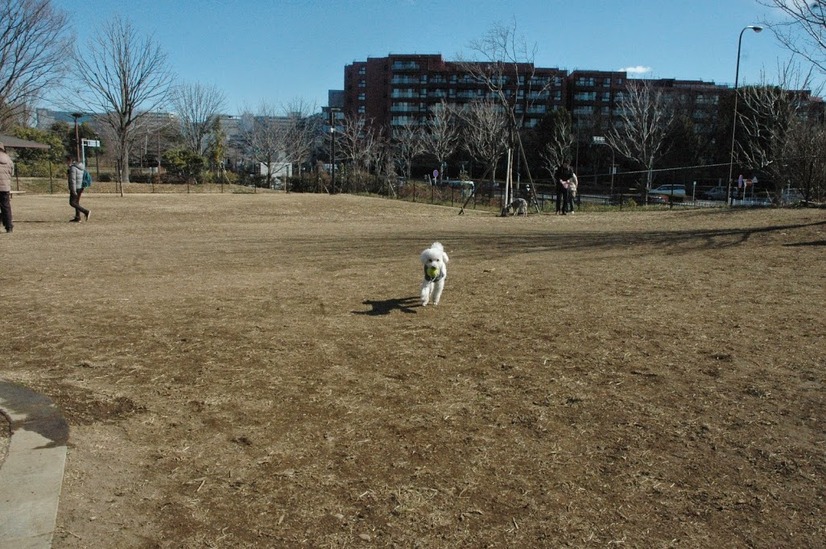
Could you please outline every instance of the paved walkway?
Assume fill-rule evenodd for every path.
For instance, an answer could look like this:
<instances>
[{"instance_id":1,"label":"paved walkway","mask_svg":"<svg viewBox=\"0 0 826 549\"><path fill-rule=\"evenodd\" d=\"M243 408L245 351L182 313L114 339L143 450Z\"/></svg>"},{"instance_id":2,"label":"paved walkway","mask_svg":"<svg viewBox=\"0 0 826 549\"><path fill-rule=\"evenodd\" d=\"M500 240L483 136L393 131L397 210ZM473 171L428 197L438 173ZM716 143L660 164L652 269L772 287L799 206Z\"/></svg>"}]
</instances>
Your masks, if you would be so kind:
<instances>
[{"instance_id":1,"label":"paved walkway","mask_svg":"<svg viewBox=\"0 0 826 549\"><path fill-rule=\"evenodd\" d=\"M12 432L6 458L0 465L0 549L37 549L50 548L55 526L66 455L66 446L69 434L68 424L56 406L47 398L22 387L0 379L0 412L9 418Z\"/></svg>"}]
</instances>

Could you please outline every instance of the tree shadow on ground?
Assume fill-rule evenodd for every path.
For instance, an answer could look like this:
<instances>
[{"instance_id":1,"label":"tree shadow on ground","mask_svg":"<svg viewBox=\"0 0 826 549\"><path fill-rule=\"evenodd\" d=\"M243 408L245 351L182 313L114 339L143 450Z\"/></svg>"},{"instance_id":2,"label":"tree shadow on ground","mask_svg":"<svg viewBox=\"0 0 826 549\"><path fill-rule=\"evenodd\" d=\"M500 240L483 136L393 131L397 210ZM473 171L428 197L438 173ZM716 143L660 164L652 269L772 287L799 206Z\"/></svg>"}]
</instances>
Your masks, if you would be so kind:
<instances>
[{"instance_id":1,"label":"tree shadow on ground","mask_svg":"<svg viewBox=\"0 0 826 549\"><path fill-rule=\"evenodd\" d=\"M353 314L358 314L374 316L387 315L397 310L403 313L417 313L412 307L419 304L419 297L406 297L401 299L397 298L377 301L371 300L366 300L361 303L371 306L371 309L366 311L353 311Z\"/></svg>"},{"instance_id":2,"label":"tree shadow on ground","mask_svg":"<svg viewBox=\"0 0 826 549\"><path fill-rule=\"evenodd\" d=\"M788 244L784 245L787 247L791 247L812 246L826 246L826 240L817 240L815 241L803 242Z\"/></svg>"}]
</instances>

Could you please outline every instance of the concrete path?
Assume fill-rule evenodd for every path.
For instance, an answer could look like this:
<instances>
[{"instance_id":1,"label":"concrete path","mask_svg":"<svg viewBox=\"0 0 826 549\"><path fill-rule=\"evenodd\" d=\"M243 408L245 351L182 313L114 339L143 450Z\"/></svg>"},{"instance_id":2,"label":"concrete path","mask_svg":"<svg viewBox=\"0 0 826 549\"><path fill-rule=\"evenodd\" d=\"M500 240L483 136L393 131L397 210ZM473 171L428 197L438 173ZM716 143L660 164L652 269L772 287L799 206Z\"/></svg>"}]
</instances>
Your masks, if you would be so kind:
<instances>
[{"instance_id":1,"label":"concrete path","mask_svg":"<svg viewBox=\"0 0 826 549\"><path fill-rule=\"evenodd\" d=\"M58 409L49 399L22 387L0 379L0 411L10 419L12 433L6 458L0 465L0 549L42 549L51 547L63 477L69 428L67 423Z\"/></svg>"}]
</instances>

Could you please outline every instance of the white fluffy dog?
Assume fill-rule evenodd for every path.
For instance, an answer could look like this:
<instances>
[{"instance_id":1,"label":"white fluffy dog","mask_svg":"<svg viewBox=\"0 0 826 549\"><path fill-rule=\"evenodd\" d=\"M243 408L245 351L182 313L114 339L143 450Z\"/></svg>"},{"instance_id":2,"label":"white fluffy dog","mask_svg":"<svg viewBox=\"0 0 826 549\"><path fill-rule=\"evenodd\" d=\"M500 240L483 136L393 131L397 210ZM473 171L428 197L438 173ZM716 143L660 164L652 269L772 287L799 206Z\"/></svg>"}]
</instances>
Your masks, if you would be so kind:
<instances>
[{"instance_id":1,"label":"white fluffy dog","mask_svg":"<svg viewBox=\"0 0 826 549\"><path fill-rule=\"evenodd\" d=\"M431 247L421 252L420 258L424 269L424 278L421 288L421 296L422 306L426 306L431 300L434 305L438 305L444 285L447 274L447 264L449 259L441 243L435 242Z\"/></svg>"}]
</instances>

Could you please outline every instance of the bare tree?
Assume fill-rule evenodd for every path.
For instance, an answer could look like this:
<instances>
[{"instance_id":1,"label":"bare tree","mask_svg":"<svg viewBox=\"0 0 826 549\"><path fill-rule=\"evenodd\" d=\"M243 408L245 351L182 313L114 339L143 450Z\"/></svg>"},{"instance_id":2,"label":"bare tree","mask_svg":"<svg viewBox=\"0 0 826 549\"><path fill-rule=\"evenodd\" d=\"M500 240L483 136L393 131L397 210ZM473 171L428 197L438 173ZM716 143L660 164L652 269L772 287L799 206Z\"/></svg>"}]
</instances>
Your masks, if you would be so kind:
<instances>
[{"instance_id":1,"label":"bare tree","mask_svg":"<svg viewBox=\"0 0 826 549\"><path fill-rule=\"evenodd\" d=\"M377 132L373 124L371 124L362 116L345 117L342 130L336 133L337 142L343 157L349 161L351 167L347 172L347 182L352 185L354 175L358 177L362 169L369 173L371 166L378 160L383 142L383 135Z\"/></svg>"},{"instance_id":2,"label":"bare tree","mask_svg":"<svg viewBox=\"0 0 826 549\"><path fill-rule=\"evenodd\" d=\"M782 181L788 186L796 187L801 191L806 202L816 201L821 203L826 196L826 151L826 121L819 119L812 119L801 116L796 116L789 125L784 143L779 155L782 159L780 164L785 167Z\"/></svg>"},{"instance_id":3,"label":"bare tree","mask_svg":"<svg viewBox=\"0 0 826 549\"><path fill-rule=\"evenodd\" d=\"M456 112L463 124L463 146L471 155L485 166L485 174L490 176L490 186L491 192L494 187L497 164L509 148L508 133L508 115L503 107L495 100L487 100L472 102Z\"/></svg>"},{"instance_id":4,"label":"bare tree","mask_svg":"<svg viewBox=\"0 0 826 549\"><path fill-rule=\"evenodd\" d=\"M218 127L217 123L224 108L226 101L224 93L214 86L186 83L178 86L174 91L172 98L173 107L177 115L184 147L196 155L203 156L212 148L216 138L215 131Z\"/></svg>"},{"instance_id":5,"label":"bare tree","mask_svg":"<svg viewBox=\"0 0 826 549\"><path fill-rule=\"evenodd\" d=\"M255 114L248 111L242 114L240 126L242 143L245 151L253 160L266 166L266 183L269 188L272 182L272 175L277 163L287 161L285 141L287 133L285 120L278 116L279 110L268 102L262 102Z\"/></svg>"},{"instance_id":6,"label":"bare tree","mask_svg":"<svg viewBox=\"0 0 826 549\"><path fill-rule=\"evenodd\" d=\"M4 130L14 123L20 123L25 117L33 101L40 98L45 91L61 79L65 71L65 52L71 50L71 39L66 30L66 15L52 7L50 0L6 0L0 4L0 130Z\"/></svg>"},{"instance_id":7,"label":"bare tree","mask_svg":"<svg viewBox=\"0 0 826 549\"><path fill-rule=\"evenodd\" d=\"M118 178L121 183L129 183L129 157L132 134L148 114L159 109L167 101L173 76L167 66L166 56L150 37L141 37L128 21L116 18L96 32L86 48L77 48L74 54L75 64L72 74L78 86L75 90L81 106L94 112L105 113L104 121L111 129L116 139L114 146L118 159Z\"/></svg>"},{"instance_id":8,"label":"bare tree","mask_svg":"<svg viewBox=\"0 0 826 549\"><path fill-rule=\"evenodd\" d=\"M310 158L322 128L321 119L312 115L317 107L300 99L295 99L283 108L286 122L284 147L288 159L297 166L300 174L302 165Z\"/></svg>"},{"instance_id":9,"label":"bare tree","mask_svg":"<svg viewBox=\"0 0 826 549\"><path fill-rule=\"evenodd\" d=\"M538 46L528 44L523 36L518 34L515 20L511 25L497 24L478 40L471 42L470 47L481 59L476 61L461 61L462 65L476 80L485 84L493 98L498 101L507 116L508 140L510 148L518 148L530 182L532 176L519 131L523 125L525 113L530 111L536 102L547 97L554 82L550 78L537 76L534 62Z\"/></svg>"},{"instance_id":10,"label":"bare tree","mask_svg":"<svg viewBox=\"0 0 826 549\"><path fill-rule=\"evenodd\" d=\"M425 152L425 142L422 128L419 126L407 124L393 131L392 141L395 151L395 158L399 169L404 176L409 179L411 175L412 164L414 159Z\"/></svg>"},{"instance_id":11,"label":"bare tree","mask_svg":"<svg viewBox=\"0 0 826 549\"><path fill-rule=\"evenodd\" d=\"M745 88L742 92L742 107L738 112L738 126L743 136L736 141L736 154L738 162L750 170L764 172L775 185L777 191L786 186L800 187L807 200L822 193L823 179L823 165L826 160L826 150L823 146L824 123L822 119L812 116L807 108L811 95L806 89L811 83L811 72L805 74L793 63L789 62L778 67L779 81L777 85L768 85L764 74L762 84Z\"/></svg>"},{"instance_id":12,"label":"bare tree","mask_svg":"<svg viewBox=\"0 0 826 549\"><path fill-rule=\"evenodd\" d=\"M432 107L432 112L426 123L424 134L424 143L425 151L433 155L439 166L440 177L444 177L442 166L445 162L458 148L460 141L459 129L452 109L445 102L443 102Z\"/></svg>"},{"instance_id":13,"label":"bare tree","mask_svg":"<svg viewBox=\"0 0 826 549\"><path fill-rule=\"evenodd\" d=\"M820 0L758 0L765 6L779 10L785 16L777 22L766 22L765 25L772 29L776 38L790 51L803 57L819 68L821 72L826 73L826 1Z\"/></svg>"},{"instance_id":14,"label":"bare tree","mask_svg":"<svg viewBox=\"0 0 826 549\"><path fill-rule=\"evenodd\" d=\"M665 138L673 117L665 102L661 91L655 89L649 81L630 81L618 104L619 119L606 135L606 141L617 153L638 164L646 171L646 192L651 189L652 176L655 163L665 154Z\"/></svg>"},{"instance_id":15,"label":"bare tree","mask_svg":"<svg viewBox=\"0 0 826 549\"><path fill-rule=\"evenodd\" d=\"M559 110L549 115L551 118L551 132L548 140L540 154L543 161L545 169L551 174L564 162L570 162L574 139L572 131L572 122L570 114L564 110Z\"/></svg>"}]
</instances>

